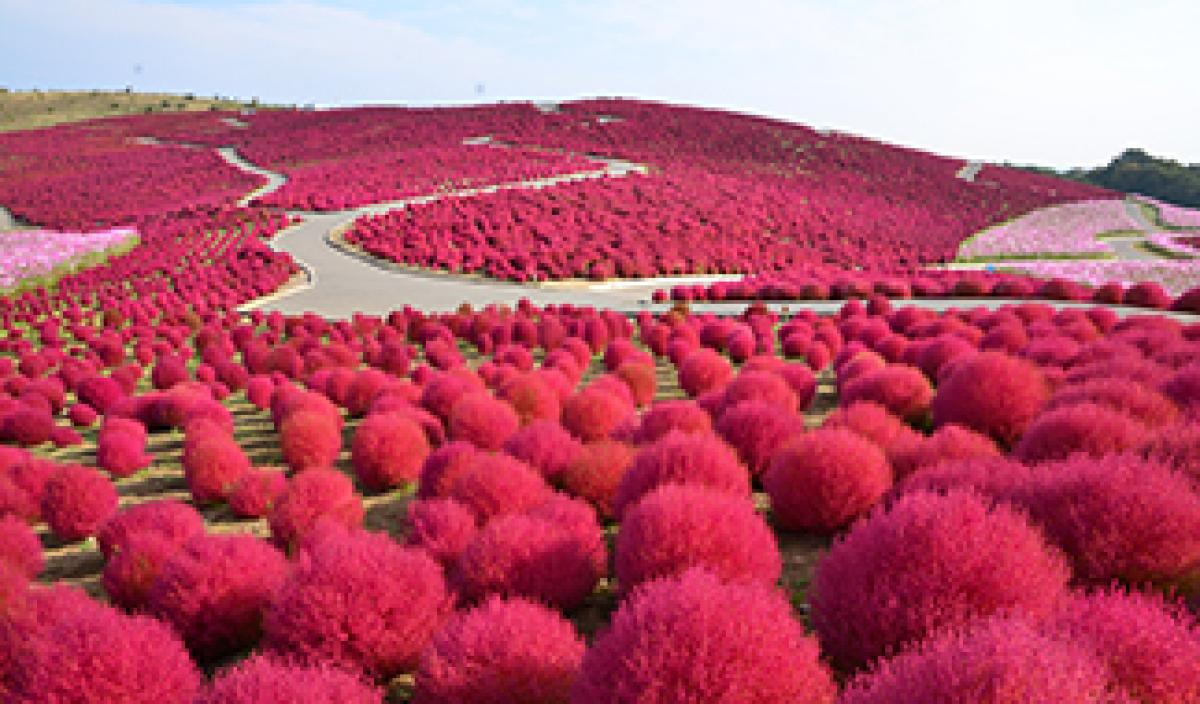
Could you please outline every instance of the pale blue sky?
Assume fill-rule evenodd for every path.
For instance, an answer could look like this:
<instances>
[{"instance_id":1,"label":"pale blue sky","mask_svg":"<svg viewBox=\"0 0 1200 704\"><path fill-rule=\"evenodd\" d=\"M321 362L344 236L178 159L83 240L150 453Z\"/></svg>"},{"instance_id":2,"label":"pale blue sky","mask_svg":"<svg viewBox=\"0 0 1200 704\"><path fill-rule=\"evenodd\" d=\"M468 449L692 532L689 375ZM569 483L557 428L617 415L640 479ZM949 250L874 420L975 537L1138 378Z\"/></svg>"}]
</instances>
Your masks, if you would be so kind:
<instances>
[{"instance_id":1,"label":"pale blue sky","mask_svg":"<svg viewBox=\"0 0 1200 704\"><path fill-rule=\"evenodd\" d=\"M625 95L739 109L852 132L956 156L1062 165L1101 163L1129 145L1187 161L1200 163L1200 92L1194 88L1200 60L1194 36L1200 24L1200 4L1194 0L1006 0L730 0L447 0L436 2L365 0L0 0L0 85L16 88L134 88L229 95L295 103L442 102L475 100L479 83L487 100Z\"/></svg>"}]
</instances>

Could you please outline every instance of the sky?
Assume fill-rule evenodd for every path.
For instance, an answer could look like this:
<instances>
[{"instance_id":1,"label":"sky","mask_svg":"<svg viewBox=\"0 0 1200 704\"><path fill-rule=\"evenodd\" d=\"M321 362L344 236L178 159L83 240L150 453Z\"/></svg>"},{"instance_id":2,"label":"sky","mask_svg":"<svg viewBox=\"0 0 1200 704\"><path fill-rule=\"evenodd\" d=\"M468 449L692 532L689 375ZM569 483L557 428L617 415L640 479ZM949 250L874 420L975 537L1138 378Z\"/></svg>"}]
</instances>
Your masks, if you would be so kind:
<instances>
[{"instance_id":1,"label":"sky","mask_svg":"<svg viewBox=\"0 0 1200 704\"><path fill-rule=\"evenodd\" d=\"M848 132L957 157L1066 167L1101 165L1129 146L1190 163L1200 163L1200 91L1196 87L1200 58L1194 37L1200 24L1200 3L1195 0L586 0L0 0L0 85L13 89L60 88L187 92L298 104L431 103L625 96L733 109Z\"/></svg>"}]
</instances>

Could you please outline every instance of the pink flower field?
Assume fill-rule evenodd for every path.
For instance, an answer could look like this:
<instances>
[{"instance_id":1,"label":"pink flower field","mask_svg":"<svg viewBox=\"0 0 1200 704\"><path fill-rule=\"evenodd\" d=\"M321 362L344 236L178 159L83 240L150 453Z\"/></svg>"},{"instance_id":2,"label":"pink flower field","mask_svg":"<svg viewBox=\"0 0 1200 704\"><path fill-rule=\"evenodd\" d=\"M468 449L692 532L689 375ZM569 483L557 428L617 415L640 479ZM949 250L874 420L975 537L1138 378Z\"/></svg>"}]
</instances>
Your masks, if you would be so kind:
<instances>
[{"instance_id":1,"label":"pink flower field","mask_svg":"<svg viewBox=\"0 0 1200 704\"><path fill-rule=\"evenodd\" d=\"M1098 258L1112 255L1112 249L1096 238L1105 232L1140 230L1140 225L1127 212L1124 201L1117 199L1105 199L1071 203L1038 210L1009 222L983 231L962 244L959 249L959 259L967 261L986 259L1053 257L1075 257Z\"/></svg>"},{"instance_id":2,"label":"pink flower field","mask_svg":"<svg viewBox=\"0 0 1200 704\"><path fill-rule=\"evenodd\" d=\"M47 276L60 267L70 264L90 255L95 255L133 241L137 236L136 230L127 228L116 228L94 232L82 233L31 230L0 232L0 289L12 288L27 279Z\"/></svg>"}]
</instances>

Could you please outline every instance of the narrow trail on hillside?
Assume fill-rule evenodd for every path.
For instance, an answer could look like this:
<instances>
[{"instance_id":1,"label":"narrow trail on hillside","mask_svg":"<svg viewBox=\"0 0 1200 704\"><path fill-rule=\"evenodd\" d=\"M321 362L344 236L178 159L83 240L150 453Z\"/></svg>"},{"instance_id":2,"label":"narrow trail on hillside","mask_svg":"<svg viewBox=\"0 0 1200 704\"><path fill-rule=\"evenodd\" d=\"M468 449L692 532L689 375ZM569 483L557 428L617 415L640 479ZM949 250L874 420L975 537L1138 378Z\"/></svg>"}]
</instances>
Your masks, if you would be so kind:
<instances>
[{"instance_id":1,"label":"narrow trail on hillside","mask_svg":"<svg viewBox=\"0 0 1200 704\"><path fill-rule=\"evenodd\" d=\"M980 172L985 164L985 162L978 160L971 160L966 162L962 168L956 173L956 177L967 182L974 182Z\"/></svg>"}]
</instances>

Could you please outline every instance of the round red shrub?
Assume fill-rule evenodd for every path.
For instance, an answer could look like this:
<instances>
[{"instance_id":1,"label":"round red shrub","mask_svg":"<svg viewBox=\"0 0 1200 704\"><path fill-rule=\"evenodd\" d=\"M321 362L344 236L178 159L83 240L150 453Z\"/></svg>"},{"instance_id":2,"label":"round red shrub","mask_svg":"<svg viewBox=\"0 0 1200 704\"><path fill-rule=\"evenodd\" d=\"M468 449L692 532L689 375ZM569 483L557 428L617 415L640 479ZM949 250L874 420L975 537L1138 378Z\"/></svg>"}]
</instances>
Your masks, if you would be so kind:
<instances>
[{"instance_id":1,"label":"round red shrub","mask_svg":"<svg viewBox=\"0 0 1200 704\"><path fill-rule=\"evenodd\" d=\"M1083 402L1095 403L1108 407L1134 419L1148 427L1157 427L1178 422L1179 411L1168 398L1154 390L1129 379L1120 378L1092 379L1079 384L1067 385L1057 390L1045 406L1045 410L1052 410Z\"/></svg>"},{"instance_id":2,"label":"round red shrub","mask_svg":"<svg viewBox=\"0 0 1200 704\"><path fill-rule=\"evenodd\" d=\"M925 375L913 366L894 364L864 374L847 383L841 393L840 402L847 405L860 401L870 401L878 403L894 415L911 422L918 422L927 415L933 395L933 389Z\"/></svg>"},{"instance_id":3,"label":"round red shrub","mask_svg":"<svg viewBox=\"0 0 1200 704\"><path fill-rule=\"evenodd\" d=\"M251 469L251 462L232 437L218 431L207 431L194 428L185 437L182 460L184 476L194 501L199 504L218 503L227 499L240 479Z\"/></svg>"},{"instance_id":4,"label":"round red shrub","mask_svg":"<svg viewBox=\"0 0 1200 704\"><path fill-rule=\"evenodd\" d=\"M719 388L726 384L733 377L733 368L729 361L717 352L708 348L699 348L687 355L678 368L678 381L681 388L691 397L695 397L705 392Z\"/></svg>"},{"instance_id":5,"label":"round red shrub","mask_svg":"<svg viewBox=\"0 0 1200 704\"><path fill-rule=\"evenodd\" d=\"M786 529L830 532L840 529L866 513L877 504L892 483L891 470L883 453L877 446L850 430L833 428L817 430L796 436L775 454L763 479L763 485L771 499L773 521Z\"/></svg>"},{"instance_id":6,"label":"round red shrub","mask_svg":"<svg viewBox=\"0 0 1200 704\"><path fill-rule=\"evenodd\" d=\"M342 704L384 704L383 692L357 675L323 663L306 666L294 664L281 659L262 655L255 655L218 673L209 689L196 700L196 704L288 704L328 702Z\"/></svg>"},{"instance_id":7,"label":"round red shrub","mask_svg":"<svg viewBox=\"0 0 1200 704\"><path fill-rule=\"evenodd\" d=\"M641 417L641 421L636 440L642 443L650 443L658 440L673 430L686 434L708 434L712 432L712 418L699 404L690 400L668 400L653 404Z\"/></svg>"},{"instance_id":8,"label":"round red shrub","mask_svg":"<svg viewBox=\"0 0 1200 704\"><path fill-rule=\"evenodd\" d=\"M466 393L483 390L485 386L476 374L467 369L458 369L447 372L436 373L424 385L420 404L429 411L443 419L448 419L453 405Z\"/></svg>"},{"instance_id":9,"label":"round red shrub","mask_svg":"<svg viewBox=\"0 0 1200 704\"><path fill-rule=\"evenodd\" d=\"M1200 487L1200 424L1192 422L1164 427L1150 434L1135 450L1136 454L1155 463L1169 467L1189 477L1196 486Z\"/></svg>"},{"instance_id":10,"label":"round red shrub","mask_svg":"<svg viewBox=\"0 0 1200 704\"><path fill-rule=\"evenodd\" d=\"M260 636L263 611L288 574L289 566L283 554L264 541L247 535L197 536L186 542L165 562L149 593L148 607L151 612L173 626L193 653L200 659L209 660L231 654L254 645Z\"/></svg>"},{"instance_id":11,"label":"round red shrub","mask_svg":"<svg viewBox=\"0 0 1200 704\"><path fill-rule=\"evenodd\" d=\"M324 663L363 672L373 679L384 680L415 667L438 625L452 608L439 565L424 551L402 547L385 535L360 532L330 532L311 545L273 599L263 621L264 643L267 651L294 658L305 664Z\"/></svg>"},{"instance_id":12,"label":"round red shrub","mask_svg":"<svg viewBox=\"0 0 1200 704\"><path fill-rule=\"evenodd\" d=\"M471 458L450 487L447 496L460 502L472 511L479 523L483 524L497 516L512 513L520 513L539 505L549 498L551 491L550 487L539 473L524 462L504 454L490 453L478 453Z\"/></svg>"},{"instance_id":13,"label":"round red shrub","mask_svg":"<svg viewBox=\"0 0 1200 704\"><path fill-rule=\"evenodd\" d=\"M246 472L235 485L228 501L230 508L236 516L246 518L262 518L270 514L287 489L287 478L284 469L275 467L255 467Z\"/></svg>"},{"instance_id":14,"label":"round red shrub","mask_svg":"<svg viewBox=\"0 0 1200 704\"><path fill-rule=\"evenodd\" d=\"M1021 514L1004 505L989 506L982 498L964 491L945 494L912 493L854 525L823 558L809 593L812 621L826 654L842 667L857 668L944 628L962 627L976 618L1012 611L1039 616L1047 614L1064 592L1070 572L1064 560L1049 548L1041 535Z\"/></svg>"},{"instance_id":15,"label":"round red shrub","mask_svg":"<svg viewBox=\"0 0 1200 704\"><path fill-rule=\"evenodd\" d=\"M989 436L1004 446L1010 446L1019 438L1047 400L1049 393L1043 373L1028 362L996 352L984 352L956 363L953 372L941 382L931 406L935 426L956 423Z\"/></svg>"},{"instance_id":16,"label":"round red shrub","mask_svg":"<svg viewBox=\"0 0 1200 704\"><path fill-rule=\"evenodd\" d=\"M646 495L628 509L618 534L615 550L615 568L620 590L627 594L641 583L660 577L678 575L692 567L703 567L723 579L733 581L754 581L772 585L781 575L781 560L774 536L749 499L695 486L664 485Z\"/></svg>"},{"instance_id":17,"label":"round red shrub","mask_svg":"<svg viewBox=\"0 0 1200 704\"><path fill-rule=\"evenodd\" d=\"M415 675L415 690L413 700L416 704L459 704L463 702L482 704L549 704L569 701L570 690L582 663L585 646L571 623L555 612L539 604L520 598L506 600L492 597L478 607L453 617L443 625L422 657Z\"/></svg>"},{"instance_id":18,"label":"round red shrub","mask_svg":"<svg viewBox=\"0 0 1200 704\"><path fill-rule=\"evenodd\" d=\"M664 484L694 484L741 496L750 496L749 473L740 463L733 449L716 437L701 435L687 435L674 431L655 442L640 448L630 468L623 475L613 502L614 515L619 518L623 516L625 509L655 488Z\"/></svg>"},{"instance_id":19,"label":"round red shrub","mask_svg":"<svg viewBox=\"0 0 1200 704\"><path fill-rule=\"evenodd\" d=\"M999 500L1008 500L1024 489L1032 477L1031 470L1024 464L1003 456L986 456L964 459L949 459L923 466L898 481L890 494L896 496L919 492L948 493L955 490L971 490L983 497Z\"/></svg>"},{"instance_id":20,"label":"round red shrub","mask_svg":"<svg viewBox=\"0 0 1200 704\"><path fill-rule=\"evenodd\" d=\"M987 618L964 630L939 634L910 651L881 661L876 669L853 680L843 692L838 704L896 704L911 702L1058 702L1073 704L1114 701L1109 675L1104 666L1086 646L1045 635L1035 624L1024 618Z\"/></svg>"},{"instance_id":21,"label":"round red shrub","mask_svg":"<svg viewBox=\"0 0 1200 704\"><path fill-rule=\"evenodd\" d=\"M648 406L653 402L657 389L657 374L653 362L631 360L624 363L615 371L615 375L624 382L632 393L634 402L639 408Z\"/></svg>"},{"instance_id":22,"label":"round red shrub","mask_svg":"<svg viewBox=\"0 0 1200 704\"><path fill-rule=\"evenodd\" d=\"M325 469L310 469L293 476L284 493L268 516L272 541L279 547L290 551L299 545L314 529L321 520L351 528L361 526L364 514L361 498L355 493L353 484L347 476L337 471Z\"/></svg>"},{"instance_id":23,"label":"round red shrub","mask_svg":"<svg viewBox=\"0 0 1200 704\"><path fill-rule=\"evenodd\" d=\"M1050 620L1047 630L1062 639L1089 648L1106 666L1116 684L1136 701L1151 704L1200 701L1200 630L1194 616L1177 605L1167 603L1160 597L1144 593L1107 590L1088 594L1074 594Z\"/></svg>"},{"instance_id":24,"label":"round red shrub","mask_svg":"<svg viewBox=\"0 0 1200 704\"><path fill-rule=\"evenodd\" d=\"M535 420L519 430L506 441L503 448L506 453L525 462L538 471L549 481L555 481L563 472L579 455L582 445L557 422L545 420Z\"/></svg>"},{"instance_id":25,"label":"round red shrub","mask_svg":"<svg viewBox=\"0 0 1200 704\"><path fill-rule=\"evenodd\" d=\"M285 462L295 473L308 469L328 468L332 467L337 458L342 446L341 424L339 419L325 412L307 411L301 410L289 414L280 424L280 442L282 454Z\"/></svg>"},{"instance_id":26,"label":"round red shrub","mask_svg":"<svg viewBox=\"0 0 1200 704\"><path fill-rule=\"evenodd\" d=\"M609 519L613 517L613 504L621 479L632 463L635 455L635 449L628 444L612 441L598 441L583 445L575 458L564 470L559 477L559 482L566 491L591 503L602 518Z\"/></svg>"},{"instance_id":27,"label":"round red shrub","mask_svg":"<svg viewBox=\"0 0 1200 704\"><path fill-rule=\"evenodd\" d=\"M118 497L116 489L106 476L95 470L77 465L67 464L58 467L46 483L41 502L41 515L56 536L67 542L75 542L95 534L98 528L117 511Z\"/></svg>"},{"instance_id":28,"label":"round red shrub","mask_svg":"<svg viewBox=\"0 0 1200 704\"><path fill-rule=\"evenodd\" d=\"M50 441L55 426L54 420L48 408L41 408L19 403L15 408L4 415L0 427L0 439L12 441L24 447L33 447Z\"/></svg>"},{"instance_id":29,"label":"round red shrub","mask_svg":"<svg viewBox=\"0 0 1200 704\"><path fill-rule=\"evenodd\" d=\"M119 552L133 535L144 533L152 533L174 544L181 544L191 538L205 533L204 517L192 506L173 500L154 500L125 508L102 524L96 535L99 548L105 558L110 558Z\"/></svg>"},{"instance_id":30,"label":"round red shrub","mask_svg":"<svg viewBox=\"0 0 1200 704\"><path fill-rule=\"evenodd\" d=\"M803 433L804 425L802 417L777 405L755 400L741 402L724 410L717 424L717 431L725 441L736 450L741 460L754 476L759 476L765 472L774 453L793 436Z\"/></svg>"},{"instance_id":31,"label":"round red shrub","mask_svg":"<svg viewBox=\"0 0 1200 704\"><path fill-rule=\"evenodd\" d=\"M520 426L519 420L512 406L491 396L485 392L474 392L465 394L456 401L451 409L448 421L449 438L470 442L482 450L498 450L503 444Z\"/></svg>"},{"instance_id":32,"label":"round red shrub","mask_svg":"<svg viewBox=\"0 0 1200 704\"><path fill-rule=\"evenodd\" d=\"M902 479L923 467L944 461L977 458L999 457L1001 453L995 443L986 436L956 424L948 424L940 427L930 436L913 435L909 441L896 442L888 452L894 475L897 480Z\"/></svg>"},{"instance_id":33,"label":"round red shrub","mask_svg":"<svg viewBox=\"0 0 1200 704\"><path fill-rule=\"evenodd\" d=\"M830 673L820 661L817 643L805 634L784 594L760 584L729 584L699 568L673 578L655 580L638 589L614 614L611 627L600 635L584 656L581 672L572 690L573 704L596 704L749 701L765 704L832 704L837 690Z\"/></svg>"},{"instance_id":34,"label":"round red shrub","mask_svg":"<svg viewBox=\"0 0 1200 704\"><path fill-rule=\"evenodd\" d=\"M1178 370L1162 384L1161 389L1169 397L1181 408L1194 415L1200 410L1200 363L1194 363Z\"/></svg>"},{"instance_id":35,"label":"round red shrub","mask_svg":"<svg viewBox=\"0 0 1200 704\"><path fill-rule=\"evenodd\" d=\"M1200 494L1196 494L1187 478L1166 468L1127 455L1096 459L1080 456L1038 469L1035 480L1020 497L1023 505L1053 543L1061 547L1071 559L1077 579L1105 586L1114 579L1136 585L1175 586L1188 593L1200 592Z\"/></svg>"},{"instance_id":36,"label":"round red shrub","mask_svg":"<svg viewBox=\"0 0 1200 704\"><path fill-rule=\"evenodd\" d=\"M6 564L29 579L35 579L44 567L44 561L41 544L33 530L20 518L10 515L0 515L0 564Z\"/></svg>"},{"instance_id":37,"label":"round red shrub","mask_svg":"<svg viewBox=\"0 0 1200 704\"><path fill-rule=\"evenodd\" d=\"M747 401L756 401L768 404L789 412L795 412L798 406L796 394L782 377L772 372L760 371L742 371L725 386L722 401L722 409L726 409Z\"/></svg>"},{"instance_id":38,"label":"round red shrub","mask_svg":"<svg viewBox=\"0 0 1200 704\"><path fill-rule=\"evenodd\" d=\"M81 704L107 704L111 702L134 704L191 704L201 685L201 675L178 639L168 626L155 619L142 616L125 616L110 608L95 603L86 609L77 607L41 621L11 654L4 701L14 704L44 704L50 702L71 702Z\"/></svg>"},{"instance_id":39,"label":"round red shrub","mask_svg":"<svg viewBox=\"0 0 1200 704\"><path fill-rule=\"evenodd\" d=\"M92 426L98 418L98 414L92 406L84 403L76 403L71 406L68 412L69 419L74 426L80 428L84 428Z\"/></svg>"},{"instance_id":40,"label":"round red shrub","mask_svg":"<svg viewBox=\"0 0 1200 704\"><path fill-rule=\"evenodd\" d=\"M434 498L417 500L409 504L407 511L408 527L406 534L406 545L425 549L445 567L454 565L477 531L475 516L470 510L455 500Z\"/></svg>"},{"instance_id":41,"label":"round red shrub","mask_svg":"<svg viewBox=\"0 0 1200 704\"><path fill-rule=\"evenodd\" d=\"M458 476L478 452L474 446L469 443L460 441L452 441L431 452L422 466L419 478L417 498L428 498L446 495Z\"/></svg>"},{"instance_id":42,"label":"round red shrub","mask_svg":"<svg viewBox=\"0 0 1200 704\"><path fill-rule=\"evenodd\" d=\"M878 403L861 401L835 409L822 423L822 429L846 428L868 439L886 451L895 446L907 443L918 438L917 434L908 426Z\"/></svg>"},{"instance_id":43,"label":"round red shrub","mask_svg":"<svg viewBox=\"0 0 1200 704\"><path fill-rule=\"evenodd\" d=\"M424 431L418 424L404 415L393 413L372 414L362 421L356 430L351 445L351 459L354 472L360 483L369 490L380 491L391 489L417 480L422 466L431 451Z\"/></svg>"},{"instance_id":44,"label":"round red shrub","mask_svg":"<svg viewBox=\"0 0 1200 704\"><path fill-rule=\"evenodd\" d=\"M1147 438L1147 432L1144 426L1128 416L1109 407L1089 402L1079 402L1042 413L1030 424L1012 454L1026 463L1036 463L1064 459L1076 453L1082 453L1094 457L1117 453L1137 446Z\"/></svg>"},{"instance_id":45,"label":"round red shrub","mask_svg":"<svg viewBox=\"0 0 1200 704\"><path fill-rule=\"evenodd\" d=\"M605 550L602 533L592 514L590 530L533 515L514 514L494 518L475 535L460 556L454 574L456 584L464 599L477 602L490 595L506 597L527 597L563 610L574 609L582 604L604 574Z\"/></svg>"},{"instance_id":46,"label":"round red shrub","mask_svg":"<svg viewBox=\"0 0 1200 704\"><path fill-rule=\"evenodd\" d=\"M154 458L146 452L147 431L142 424L134 420L119 418L107 418L101 427L97 437L96 465L116 477L124 477L129 476L150 465Z\"/></svg>"},{"instance_id":47,"label":"round red shrub","mask_svg":"<svg viewBox=\"0 0 1200 704\"><path fill-rule=\"evenodd\" d=\"M574 436L585 442L607 439L634 411L631 403L617 395L601 388L589 387L571 396L564 401L562 412L562 425Z\"/></svg>"},{"instance_id":48,"label":"round red shrub","mask_svg":"<svg viewBox=\"0 0 1200 704\"><path fill-rule=\"evenodd\" d=\"M558 421L561 411L561 405L559 396L544 374L539 372L528 372L519 375L501 385L496 396L513 406L521 424L525 425L537 420Z\"/></svg>"},{"instance_id":49,"label":"round red shrub","mask_svg":"<svg viewBox=\"0 0 1200 704\"><path fill-rule=\"evenodd\" d=\"M143 610L148 603L151 590L167 561L182 548L179 544L171 541L156 532L139 532L131 535L124 541L120 550L112 555L105 564L102 574L102 582L106 596L114 604L130 611Z\"/></svg>"}]
</instances>

